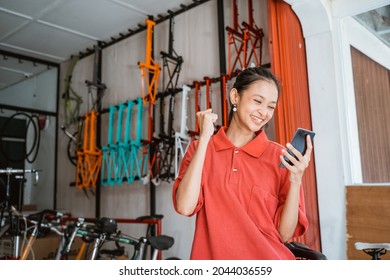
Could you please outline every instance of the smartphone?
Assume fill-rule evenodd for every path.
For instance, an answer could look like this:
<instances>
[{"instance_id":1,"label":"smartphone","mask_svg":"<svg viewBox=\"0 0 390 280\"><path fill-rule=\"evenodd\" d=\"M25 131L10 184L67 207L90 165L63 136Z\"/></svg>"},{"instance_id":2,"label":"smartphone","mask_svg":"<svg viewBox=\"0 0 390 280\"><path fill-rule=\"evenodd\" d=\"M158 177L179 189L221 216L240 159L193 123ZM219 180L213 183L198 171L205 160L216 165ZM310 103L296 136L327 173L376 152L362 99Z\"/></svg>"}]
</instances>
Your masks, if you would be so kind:
<instances>
[{"instance_id":1,"label":"smartphone","mask_svg":"<svg viewBox=\"0 0 390 280\"><path fill-rule=\"evenodd\" d=\"M315 133L314 132L306 129L300 128L298 128L294 135L294 136L291 142L290 142L292 146L304 155L306 151L306 135L310 135L312 142L315 135ZM297 158L291 151L287 149L288 153L296 158ZM284 158L289 164L293 165L290 160L285 157ZM281 162L279 166L283 168L285 168L284 164Z\"/></svg>"}]
</instances>

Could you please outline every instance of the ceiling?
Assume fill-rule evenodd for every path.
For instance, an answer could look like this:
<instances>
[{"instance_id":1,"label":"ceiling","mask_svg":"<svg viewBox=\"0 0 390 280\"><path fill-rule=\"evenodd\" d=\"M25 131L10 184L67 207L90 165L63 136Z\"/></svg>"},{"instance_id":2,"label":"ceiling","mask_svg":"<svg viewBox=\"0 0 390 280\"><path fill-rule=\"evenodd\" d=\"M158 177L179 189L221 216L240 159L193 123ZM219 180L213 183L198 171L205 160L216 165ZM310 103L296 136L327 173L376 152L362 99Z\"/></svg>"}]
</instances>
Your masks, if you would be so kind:
<instances>
[{"instance_id":1,"label":"ceiling","mask_svg":"<svg viewBox=\"0 0 390 280\"><path fill-rule=\"evenodd\" d=\"M381 40L390 47L390 5L385 6L365 12L354 16L354 18L368 29L373 33Z\"/></svg>"},{"instance_id":2,"label":"ceiling","mask_svg":"<svg viewBox=\"0 0 390 280\"><path fill-rule=\"evenodd\" d=\"M50 67L69 59L72 54L79 54L79 52L86 52L100 41L109 43L124 36L128 36L133 32L145 28L145 19L149 16L153 16L156 21L166 19L169 15L168 10L178 13L207 1L191 0L27 0L0 0L0 90L45 71ZM29 61L30 56L35 61ZM17 58L11 54L18 54Z\"/></svg>"},{"instance_id":3,"label":"ceiling","mask_svg":"<svg viewBox=\"0 0 390 280\"><path fill-rule=\"evenodd\" d=\"M145 19L150 15L154 17L156 21L167 19L169 10L179 13L193 6L198 5L209 0L28 0L0 0L0 90L10 86L45 71L50 67L69 59L72 54L87 53L99 41L111 43L125 36L129 36L134 32L145 29ZM390 5L355 16L355 18L386 43L390 46ZM18 54L17 59L10 54ZM29 58L34 58L32 62Z\"/></svg>"}]
</instances>

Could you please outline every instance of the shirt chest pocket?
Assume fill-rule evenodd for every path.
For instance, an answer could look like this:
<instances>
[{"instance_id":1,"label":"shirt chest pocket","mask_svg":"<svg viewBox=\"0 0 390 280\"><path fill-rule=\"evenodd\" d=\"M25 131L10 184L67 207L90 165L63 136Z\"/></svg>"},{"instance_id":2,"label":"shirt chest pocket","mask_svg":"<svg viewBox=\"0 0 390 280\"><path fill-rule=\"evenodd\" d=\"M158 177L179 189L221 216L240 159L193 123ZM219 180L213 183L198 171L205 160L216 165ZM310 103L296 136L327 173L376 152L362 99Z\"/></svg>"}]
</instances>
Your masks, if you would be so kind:
<instances>
[{"instance_id":1,"label":"shirt chest pocket","mask_svg":"<svg viewBox=\"0 0 390 280\"><path fill-rule=\"evenodd\" d=\"M255 185L251 189L251 194L248 206L248 214L258 228L264 232L269 234L277 229L274 224L274 219L275 215L278 205L278 198L268 192L264 191L261 186Z\"/></svg>"}]
</instances>

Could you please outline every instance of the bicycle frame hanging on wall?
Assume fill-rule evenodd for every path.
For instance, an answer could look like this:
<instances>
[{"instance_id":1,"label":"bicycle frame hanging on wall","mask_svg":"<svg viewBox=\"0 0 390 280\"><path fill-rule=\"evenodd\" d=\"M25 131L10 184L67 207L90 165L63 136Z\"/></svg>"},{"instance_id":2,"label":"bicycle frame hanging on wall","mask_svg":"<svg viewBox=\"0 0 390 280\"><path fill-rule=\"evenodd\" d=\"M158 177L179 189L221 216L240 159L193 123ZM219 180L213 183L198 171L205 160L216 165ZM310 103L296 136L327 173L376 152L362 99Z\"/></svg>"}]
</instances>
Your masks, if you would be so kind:
<instances>
[{"instance_id":1,"label":"bicycle frame hanging on wall","mask_svg":"<svg viewBox=\"0 0 390 280\"><path fill-rule=\"evenodd\" d=\"M138 62L138 65L141 70L142 82L142 96L144 105L149 100L153 105L156 99L159 79L161 68L159 64L154 61L152 51L153 53L153 28L156 23L150 19L146 19L145 21L147 25L146 48L146 53L145 62ZM145 82L148 90L147 96L145 93Z\"/></svg>"},{"instance_id":2,"label":"bicycle frame hanging on wall","mask_svg":"<svg viewBox=\"0 0 390 280\"><path fill-rule=\"evenodd\" d=\"M262 40L264 36L263 30L257 27L253 18L253 9L252 0L248 0L248 11L249 23L243 22L241 27L238 23L238 13L237 0L233 0L233 27L226 27L228 35L228 75L231 77L237 71L248 67L252 61L257 66L261 66L262 50ZM233 49L233 52L230 50Z\"/></svg>"}]
</instances>

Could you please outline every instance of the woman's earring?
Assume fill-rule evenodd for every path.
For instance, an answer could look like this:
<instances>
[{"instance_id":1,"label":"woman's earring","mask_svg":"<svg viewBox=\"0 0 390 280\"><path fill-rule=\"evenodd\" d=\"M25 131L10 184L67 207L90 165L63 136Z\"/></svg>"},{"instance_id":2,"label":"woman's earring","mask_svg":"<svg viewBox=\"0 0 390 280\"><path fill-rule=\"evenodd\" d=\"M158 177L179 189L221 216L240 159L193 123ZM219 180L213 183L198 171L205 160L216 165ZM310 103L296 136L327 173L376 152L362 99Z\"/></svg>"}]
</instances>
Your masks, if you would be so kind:
<instances>
[{"instance_id":1,"label":"woman's earring","mask_svg":"<svg viewBox=\"0 0 390 280\"><path fill-rule=\"evenodd\" d=\"M231 105L234 107L232 109L234 113L235 112L237 111L237 105L235 104Z\"/></svg>"}]
</instances>

